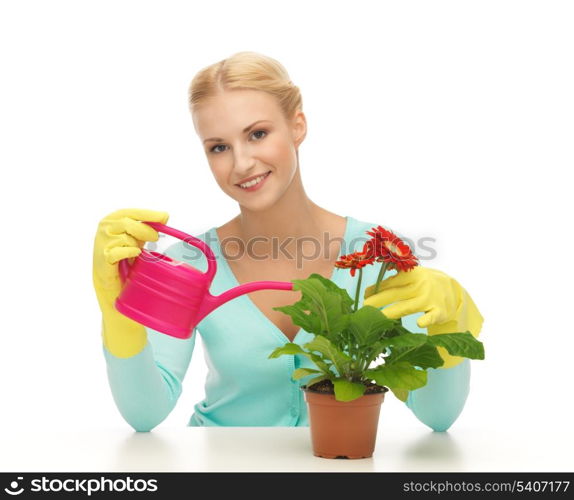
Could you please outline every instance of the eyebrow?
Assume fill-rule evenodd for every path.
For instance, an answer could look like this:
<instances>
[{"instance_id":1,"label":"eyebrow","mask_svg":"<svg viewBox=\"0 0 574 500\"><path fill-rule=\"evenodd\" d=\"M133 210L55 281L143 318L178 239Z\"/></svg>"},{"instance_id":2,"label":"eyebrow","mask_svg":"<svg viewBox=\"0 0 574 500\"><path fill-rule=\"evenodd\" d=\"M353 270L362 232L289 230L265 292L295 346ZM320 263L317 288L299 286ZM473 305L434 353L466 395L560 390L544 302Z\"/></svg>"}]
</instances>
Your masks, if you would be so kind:
<instances>
[{"instance_id":1,"label":"eyebrow","mask_svg":"<svg viewBox=\"0 0 574 500\"><path fill-rule=\"evenodd\" d=\"M270 122L270 120L259 120L252 123L252 124L243 129L243 133L244 133L250 130L252 127L261 122ZM223 141L223 139L222 138L214 137L213 138L209 138L204 140L203 143L205 143L211 141Z\"/></svg>"}]
</instances>

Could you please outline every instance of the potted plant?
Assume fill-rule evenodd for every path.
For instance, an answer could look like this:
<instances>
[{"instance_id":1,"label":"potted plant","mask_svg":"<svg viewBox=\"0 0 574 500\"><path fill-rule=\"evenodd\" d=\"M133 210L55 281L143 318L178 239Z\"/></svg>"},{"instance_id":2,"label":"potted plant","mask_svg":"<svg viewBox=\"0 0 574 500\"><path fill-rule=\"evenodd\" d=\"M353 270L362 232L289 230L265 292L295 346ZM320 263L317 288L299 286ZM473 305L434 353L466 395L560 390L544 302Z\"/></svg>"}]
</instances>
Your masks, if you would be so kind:
<instances>
[{"instance_id":1,"label":"potted plant","mask_svg":"<svg viewBox=\"0 0 574 500\"><path fill-rule=\"evenodd\" d=\"M303 280L293 280L294 289L302 292L301 299L295 304L273 308L289 315L294 323L315 336L311 341L303 345L289 342L271 352L268 358L276 358L282 355L302 355L310 360L312 368L298 368L292 374L294 380L313 377L301 386L308 408L314 456L326 458L370 458L374 450L381 404L389 390L403 402L407 400L408 393L427 384L427 368L439 368L444 362L436 347L443 347L452 355L475 359L484 359L484 346L469 331L429 335L411 332L403 326L400 320L387 318L381 309L371 306L358 307L363 266L382 263L374 288L375 293L387 270L394 269L398 272L408 272L419 264L409 247L390 231L379 226L366 233L373 237L365 243L362 251L342 256L334 267L350 269L352 277L358 270L358 279L354 298L331 281L316 273Z\"/></svg>"}]
</instances>

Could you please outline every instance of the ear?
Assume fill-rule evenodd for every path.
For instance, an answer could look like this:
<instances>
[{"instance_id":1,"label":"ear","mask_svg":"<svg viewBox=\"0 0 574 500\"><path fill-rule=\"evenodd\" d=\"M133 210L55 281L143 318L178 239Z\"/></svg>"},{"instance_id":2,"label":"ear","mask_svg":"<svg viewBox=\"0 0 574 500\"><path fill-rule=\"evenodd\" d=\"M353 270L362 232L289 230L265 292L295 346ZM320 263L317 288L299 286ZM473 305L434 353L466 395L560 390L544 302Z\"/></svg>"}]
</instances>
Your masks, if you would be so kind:
<instances>
[{"instance_id":1,"label":"ear","mask_svg":"<svg viewBox=\"0 0 574 500\"><path fill-rule=\"evenodd\" d=\"M292 119L292 136L296 149L298 149L300 144L302 143L306 135L307 129L306 118L304 114L301 110L297 110L294 115Z\"/></svg>"}]
</instances>

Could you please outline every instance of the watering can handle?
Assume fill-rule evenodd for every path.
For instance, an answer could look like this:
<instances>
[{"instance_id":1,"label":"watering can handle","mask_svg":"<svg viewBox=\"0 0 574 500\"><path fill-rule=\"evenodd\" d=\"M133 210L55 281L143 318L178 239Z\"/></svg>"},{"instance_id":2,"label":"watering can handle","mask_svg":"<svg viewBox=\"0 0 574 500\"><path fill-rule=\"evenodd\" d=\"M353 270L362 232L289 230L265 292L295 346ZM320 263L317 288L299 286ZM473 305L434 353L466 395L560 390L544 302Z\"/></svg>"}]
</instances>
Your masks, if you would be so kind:
<instances>
[{"instance_id":1,"label":"watering can handle","mask_svg":"<svg viewBox=\"0 0 574 500\"><path fill-rule=\"evenodd\" d=\"M208 267L205 273L211 283L216 272L216 259L210 247L203 241L195 237L178 230L157 222L142 221L146 224L158 231L177 238L198 248L204 253L207 259ZM119 261L119 272L122 283L124 283L128 273L130 266L127 259L123 259Z\"/></svg>"}]
</instances>

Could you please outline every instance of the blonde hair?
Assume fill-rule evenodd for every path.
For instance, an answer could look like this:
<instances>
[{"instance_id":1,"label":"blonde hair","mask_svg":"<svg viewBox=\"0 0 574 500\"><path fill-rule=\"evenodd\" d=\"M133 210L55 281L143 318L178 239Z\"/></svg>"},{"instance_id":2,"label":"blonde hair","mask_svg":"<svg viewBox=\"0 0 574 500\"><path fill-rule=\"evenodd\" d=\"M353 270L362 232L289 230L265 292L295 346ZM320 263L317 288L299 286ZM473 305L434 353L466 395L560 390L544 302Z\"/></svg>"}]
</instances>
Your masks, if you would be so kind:
<instances>
[{"instance_id":1,"label":"blonde hair","mask_svg":"<svg viewBox=\"0 0 574 500\"><path fill-rule=\"evenodd\" d=\"M247 51L242 51L202 69L194 76L189 87L188 96L189 109L192 113L201 103L223 91L238 89L251 89L267 92L276 98L286 119L291 119L297 110L302 110L302 98L299 88L293 84L285 68L275 59L255 52Z\"/></svg>"}]
</instances>

